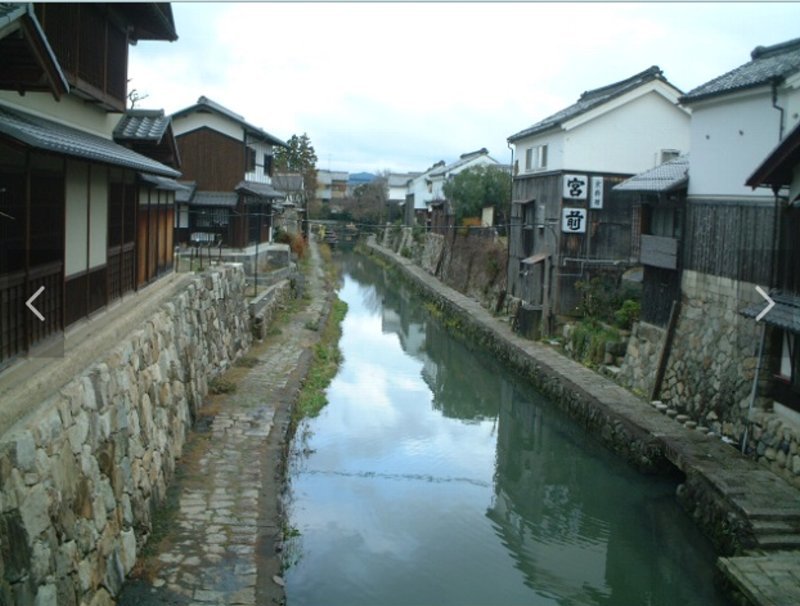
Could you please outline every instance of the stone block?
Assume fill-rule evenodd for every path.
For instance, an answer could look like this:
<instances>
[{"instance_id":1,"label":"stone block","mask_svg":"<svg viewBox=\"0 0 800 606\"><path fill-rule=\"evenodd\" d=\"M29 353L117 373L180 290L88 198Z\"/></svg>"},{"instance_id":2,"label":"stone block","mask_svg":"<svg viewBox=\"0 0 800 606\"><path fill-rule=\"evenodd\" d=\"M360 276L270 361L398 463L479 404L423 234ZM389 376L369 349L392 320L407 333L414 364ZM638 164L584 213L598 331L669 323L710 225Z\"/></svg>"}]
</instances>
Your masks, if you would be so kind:
<instances>
[{"instance_id":1,"label":"stone block","mask_svg":"<svg viewBox=\"0 0 800 606\"><path fill-rule=\"evenodd\" d=\"M34 606L58 606L57 597L57 589L55 584L48 584L40 586L36 594Z\"/></svg>"},{"instance_id":2,"label":"stone block","mask_svg":"<svg viewBox=\"0 0 800 606\"><path fill-rule=\"evenodd\" d=\"M21 513L24 526L30 541L32 541L47 529L50 525L49 509L51 504L51 498L45 486L41 484L37 484L30 489L27 494L22 503Z\"/></svg>"},{"instance_id":3,"label":"stone block","mask_svg":"<svg viewBox=\"0 0 800 606\"><path fill-rule=\"evenodd\" d=\"M19 433L15 439L15 459L18 469L25 472L29 472L35 470L36 456L36 444L33 435L30 431L26 430Z\"/></svg>"}]
</instances>

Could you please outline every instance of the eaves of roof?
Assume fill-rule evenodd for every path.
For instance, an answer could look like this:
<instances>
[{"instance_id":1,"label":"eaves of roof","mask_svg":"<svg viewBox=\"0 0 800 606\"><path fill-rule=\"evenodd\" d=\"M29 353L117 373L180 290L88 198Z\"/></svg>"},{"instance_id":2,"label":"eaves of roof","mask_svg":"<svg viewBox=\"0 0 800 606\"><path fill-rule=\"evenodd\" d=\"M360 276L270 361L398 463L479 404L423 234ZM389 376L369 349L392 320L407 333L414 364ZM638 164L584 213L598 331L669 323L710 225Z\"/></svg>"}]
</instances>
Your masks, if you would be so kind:
<instances>
[{"instance_id":1,"label":"eaves of roof","mask_svg":"<svg viewBox=\"0 0 800 606\"><path fill-rule=\"evenodd\" d=\"M238 202L238 195L232 192L197 191L194 196L188 201L188 205L195 207L223 207L232 208L236 206Z\"/></svg>"},{"instance_id":2,"label":"eaves of roof","mask_svg":"<svg viewBox=\"0 0 800 606\"><path fill-rule=\"evenodd\" d=\"M800 334L800 297L790 293L783 293L779 292L769 294L775 303L774 307L763 317L763 321L768 324L796 334ZM763 302L759 302L757 305L746 308L740 312L744 317L755 318L764 310Z\"/></svg>"},{"instance_id":3,"label":"eaves of roof","mask_svg":"<svg viewBox=\"0 0 800 606\"><path fill-rule=\"evenodd\" d=\"M788 77L800 71L800 38L767 47L758 47L752 51L750 61L693 89L680 98L680 102L686 104L692 103L736 92L773 84L778 84Z\"/></svg>"},{"instance_id":4,"label":"eaves of roof","mask_svg":"<svg viewBox=\"0 0 800 606\"><path fill-rule=\"evenodd\" d=\"M795 127L771 152L747 180L745 184L753 188L766 185L778 189L791 183L794 177L794 171L800 164L800 122Z\"/></svg>"},{"instance_id":5,"label":"eaves of roof","mask_svg":"<svg viewBox=\"0 0 800 606\"><path fill-rule=\"evenodd\" d=\"M629 178L613 187L613 191L668 193L687 186L689 177L689 154L670 160L653 168Z\"/></svg>"},{"instance_id":6,"label":"eaves of roof","mask_svg":"<svg viewBox=\"0 0 800 606\"><path fill-rule=\"evenodd\" d=\"M47 83L47 88L57 100L64 94L69 93L70 87L56 56L50 45L36 16L31 3L1 3L0 8L0 43L7 37L19 30L23 31L24 44L28 45L31 55L21 60L27 63L35 63L42 71L43 76ZM21 59L10 52L3 57L7 67L15 67L8 62ZM24 70L29 71L31 66L26 65Z\"/></svg>"},{"instance_id":7,"label":"eaves of roof","mask_svg":"<svg viewBox=\"0 0 800 606\"><path fill-rule=\"evenodd\" d=\"M576 103L567 107L523 130L508 137L508 142L512 143L526 137L537 134L559 127L568 121L606 103L643 85L654 80L667 81L661 69L657 66L653 66L624 80L599 88L584 92Z\"/></svg>"},{"instance_id":8,"label":"eaves of roof","mask_svg":"<svg viewBox=\"0 0 800 606\"><path fill-rule=\"evenodd\" d=\"M0 106L0 136L9 138L34 149L131 169L143 172L169 177L180 177L179 172L161 163L146 157L112 141L93 134L18 110Z\"/></svg>"},{"instance_id":9,"label":"eaves of roof","mask_svg":"<svg viewBox=\"0 0 800 606\"><path fill-rule=\"evenodd\" d=\"M274 199L283 198L285 197L284 193L276 190L270 185L261 183L246 181L242 181L236 186L235 191L260 198Z\"/></svg>"},{"instance_id":10,"label":"eaves of roof","mask_svg":"<svg viewBox=\"0 0 800 606\"><path fill-rule=\"evenodd\" d=\"M196 104L178 111L171 116L174 118L184 116L194 112L205 111L211 111L221 115L239 124L245 131L249 135L251 135L275 145L288 148L287 143L262 129L251 124L244 120L242 116L202 95Z\"/></svg>"}]
</instances>

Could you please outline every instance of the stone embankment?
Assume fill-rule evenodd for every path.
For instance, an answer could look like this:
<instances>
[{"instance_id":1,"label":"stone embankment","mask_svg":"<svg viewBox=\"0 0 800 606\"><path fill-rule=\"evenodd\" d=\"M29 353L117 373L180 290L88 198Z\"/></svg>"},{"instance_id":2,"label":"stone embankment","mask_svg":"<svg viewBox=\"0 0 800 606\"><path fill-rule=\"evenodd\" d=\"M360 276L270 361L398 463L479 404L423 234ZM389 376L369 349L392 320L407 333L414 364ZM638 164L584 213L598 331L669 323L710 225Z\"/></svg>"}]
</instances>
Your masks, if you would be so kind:
<instances>
[{"instance_id":1,"label":"stone embankment","mask_svg":"<svg viewBox=\"0 0 800 606\"><path fill-rule=\"evenodd\" d=\"M159 606L189 604L240 606L284 603L281 551L285 524L280 512L283 467L292 427L290 419L299 390L312 362L312 349L321 336L316 327L324 324L331 307L330 287L326 282L316 244L310 243L311 259L304 306L274 326L266 340L252 346L246 357L246 367L239 366L226 373L224 379L237 387L233 392L211 396L200 412L203 421L187 442L177 481L170 488L171 508L159 514L160 535L148 548L120 597L121 606ZM265 293L260 302L272 297Z\"/></svg>"},{"instance_id":2,"label":"stone embankment","mask_svg":"<svg viewBox=\"0 0 800 606\"><path fill-rule=\"evenodd\" d=\"M733 555L757 549L761 554L766 550L800 547L800 491L769 470L760 466L717 438L696 431L676 422L614 382L567 358L551 348L516 335L504 319L495 317L476 301L431 278L430 274L409 260L371 241L368 250L394 265L419 292L447 315L460 331L510 365L531 381L558 406L614 451L643 471L656 472L677 468L686 477L678 492L679 501L712 541L720 554ZM786 579L776 579L786 603L800 603L800 587ZM734 577L733 583L753 604L770 603L751 593ZM800 566L800 552L780 555L782 565L789 556ZM731 565L723 570L735 570Z\"/></svg>"},{"instance_id":3,"label":"stone embankment","mask_svg":"<svg viewBox=\"0 0 800 606\"><path fill-rule=\"evenodd\" d=\"M252 340L251 319L245 299L245 276L240 265L219 267L194 278L141 326L123 338L105 354L94 352L98 359L6 432L0 443L0 605L110 605L152 529L152 514L162 501L195 414L208 391L208 383L249 348ZM271 300L281 301L276 293Z\"/></svg>"}]
</instances>

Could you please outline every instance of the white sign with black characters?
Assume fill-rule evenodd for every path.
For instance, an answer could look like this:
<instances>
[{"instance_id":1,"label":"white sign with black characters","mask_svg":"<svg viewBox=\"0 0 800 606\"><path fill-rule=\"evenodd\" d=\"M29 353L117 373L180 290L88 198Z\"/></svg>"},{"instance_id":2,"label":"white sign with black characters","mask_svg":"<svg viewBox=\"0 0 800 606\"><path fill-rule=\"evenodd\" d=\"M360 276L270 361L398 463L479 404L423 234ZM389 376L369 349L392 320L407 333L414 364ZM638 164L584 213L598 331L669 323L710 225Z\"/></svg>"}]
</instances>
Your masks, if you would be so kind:
<instances>
[{"instance_id":1,"label":"white sign with black characters","mask_svg":"<svg viewBox=\"0 0 800 606\"><path fill-rule=\"evenodd\" d=\"M562 208L562 233L586 233L587 210L583 208Z\"/></svg>"},{"instance_id":2,"label":"white sign with black characters","mask_svg":"<svg viewBox=\"0 0 800 606\"><path fill-rule=\"evenodd\" d=\"M563 198L575 200L586 200L588 195L588 177L585 175L581 175L565 174L563 178Z\"/></svg>"},{"instance_id":3,"label":"white sign with black characters","mask_svg":"<svg viewBox=\"0 0 800 606\"><path fill-rule=\"evenodd\" d=\"M591 188L590 209L603 209L603 191L604 181L602 176L593 176L591 179Z\"/></svg>"}]
</instances>

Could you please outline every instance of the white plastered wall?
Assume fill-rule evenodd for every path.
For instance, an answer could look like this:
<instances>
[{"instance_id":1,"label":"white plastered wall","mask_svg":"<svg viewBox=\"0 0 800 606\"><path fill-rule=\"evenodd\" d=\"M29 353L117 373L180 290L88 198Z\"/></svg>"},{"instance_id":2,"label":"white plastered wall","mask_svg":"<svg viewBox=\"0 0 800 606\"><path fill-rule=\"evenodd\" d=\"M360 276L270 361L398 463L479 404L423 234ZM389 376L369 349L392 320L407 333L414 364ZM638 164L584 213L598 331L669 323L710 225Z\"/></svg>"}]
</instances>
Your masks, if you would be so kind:
<instances>
[{"instance_id":1,"label":"white plastered wall","mask_svg":"<svg viewBox=\"0 0 800 606\"><path fill-rule=\"evenodd\" d=\"M105 167L93 166L91 172L90 199L90 227L89 250L89 268L92 269L104 265L107 260L107 242L108 220L107 212L108 200L108 171Z\"/></svg>"},{"instance_id":2,"label":"white plastered wall","mask_svg":"<svg viewBox=\"0 0 800 606\"><path fill-rule=\"evenodd\" d=\"M89 167L87 163L75 161L67 161L65 186L66 194L65 233L65 277L79 273L87 269L87 238L88 228L87 221L88 199L88 173Z\"/></svg>"}]
</instances>

